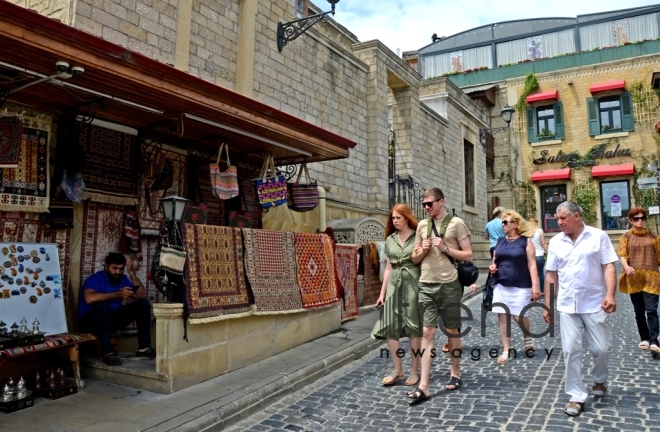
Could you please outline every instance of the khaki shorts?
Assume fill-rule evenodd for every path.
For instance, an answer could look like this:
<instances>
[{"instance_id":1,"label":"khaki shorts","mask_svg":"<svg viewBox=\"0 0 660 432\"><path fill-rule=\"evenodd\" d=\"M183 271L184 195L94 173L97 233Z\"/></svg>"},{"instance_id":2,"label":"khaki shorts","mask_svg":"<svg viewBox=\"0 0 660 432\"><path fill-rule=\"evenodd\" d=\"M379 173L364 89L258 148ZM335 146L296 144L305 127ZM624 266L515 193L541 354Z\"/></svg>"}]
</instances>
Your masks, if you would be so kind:
<instances>
[{"instance_id":1,"label":"khaki shorts","mask_svg":"<svg viewBox=\"0 0 660 432\"><path fill-rule=\"evenodd\" d=\"M463 288L457 280L447 283L419 283L419 307L423 314L423 322L425 327L438 327L438 316L442 317L443 326L447 329L459 329L461 326L461 318L462 310L460 306L463 292Z\"/></svg>"}]
</instances>

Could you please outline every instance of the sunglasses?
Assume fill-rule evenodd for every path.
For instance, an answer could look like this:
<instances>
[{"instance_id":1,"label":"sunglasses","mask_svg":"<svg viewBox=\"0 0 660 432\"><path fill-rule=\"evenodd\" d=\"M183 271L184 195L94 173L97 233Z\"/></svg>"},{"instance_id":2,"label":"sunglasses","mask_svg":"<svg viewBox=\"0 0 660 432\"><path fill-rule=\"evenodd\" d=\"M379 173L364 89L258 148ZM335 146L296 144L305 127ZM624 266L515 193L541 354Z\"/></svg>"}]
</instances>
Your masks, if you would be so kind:
<instances>
[{"instance_id":1,"label":"sunglasses","mask_svg":"<svg viewBox=\"0 0 660 432\"><path fill-rule=\"evenodd\" d=\"M440 199L436 200L427 202L422 202L423 207L432 207L434 203L440 200Z\"/></svg>"},{"instance_id":2,"label":"sunglasses","mask_svg":"<svg viewBox=\"0 0 660 432\"><path fill-rule=\"evenodd\" d=\"M502 220L502 225L505 226L509 224L510 223L515 223L514 221Z\"/></svg>"},{"instance_id":3,"label":"sunglasses","mask_svg":"<svg viewBox=\"0 0 660 432\"><path fill-rule=\"evenodd\" d=\"M642 217L632 217L631 219L636 222L643 221L645 221L647 218L644 216L640 216Z\"/></svg>"}]
</instances>

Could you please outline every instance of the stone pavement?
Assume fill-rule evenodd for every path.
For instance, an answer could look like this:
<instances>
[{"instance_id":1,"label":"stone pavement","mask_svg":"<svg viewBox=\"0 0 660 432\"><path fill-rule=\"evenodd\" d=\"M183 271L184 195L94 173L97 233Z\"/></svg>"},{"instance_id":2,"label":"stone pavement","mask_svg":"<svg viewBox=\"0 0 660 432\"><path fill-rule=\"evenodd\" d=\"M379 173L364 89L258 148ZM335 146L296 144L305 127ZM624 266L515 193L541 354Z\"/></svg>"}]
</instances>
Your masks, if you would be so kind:
<instances>
[{"instance_id":1,"label":"stone pavement","mask_svg":"<svg viewBox=\"0 0 660 432\"><path fill-rule=\"evenodd\" d=\"M506 431L538 430L555 431L619 431L660 430L658 421L660 373L660 360L654 360L649 353L638 348L639 343L629 296L617 294L618 311L609 318L613 330L614 348L610 363L609 391L606 397L597 401L590 397L581 416L572 419L563 413L563 407L570 399L564 392L564 368L558 324L553 338L548 336L535 340L536 358L525 358L523 353L503 367L488 355L489 349L501 349L495 314L487 313L485 338L480 335L480 296L466 302L474 316L473 329L464 340L464 357L462 361L463 387L456 392L446 392L443 385L449 378L449 359L447 354L438 354L432 373L432 398L415 406L408 406L404 392L410 389L402 384L385 388L379 382L391 369L391 361L382 357L380 349L318 381L297 393L283 399L250 418L228 429L232 431L381 431L408 430ZM534 332L541 333L546 327L539 309L531 312ZM591 355L585 350L583 376L589 389L592 383L588 374L591 364ZM522 331L513 324L512 345L522 350ZM408 351L403 365L409 370L411 357ZM442 335L438 342L445 341Z\"/></svg>"}]
</instances>

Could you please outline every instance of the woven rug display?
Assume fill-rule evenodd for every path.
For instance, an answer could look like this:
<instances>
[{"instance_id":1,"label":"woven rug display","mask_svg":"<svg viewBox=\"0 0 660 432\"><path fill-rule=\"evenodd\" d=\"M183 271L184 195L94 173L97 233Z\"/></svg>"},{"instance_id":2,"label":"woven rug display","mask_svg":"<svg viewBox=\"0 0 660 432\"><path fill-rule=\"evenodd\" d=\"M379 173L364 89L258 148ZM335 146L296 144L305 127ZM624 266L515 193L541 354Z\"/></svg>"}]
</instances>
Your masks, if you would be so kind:
<instances>
[{"instance_id":1,"label":"woven rug display","mask_svg":"<svg viewBox=\"0 0 660 432\"><path fill-rule=\"evenodd\" d=\"M84 205L83 226L83 232L81 252L81 282L94 273L104 269L105 257L111 252L119 252L119 242L123 233L124 225L124 216L126 212L126 207L117 205L85 201Z\"/></svg>"},{"instance_id":2,"label":"woven rug display","mask_svg":"<svg viewBox=\"0 0 660 432\"><path fill-rule=\"evenodd\" d=\"M376 245L373 243L366 243L362 245L364 269L364 290L362 306L372 305L376 303L380 294L382 283L379 277L379 266L378 251Z\"/></svg>"},{"instance_id":3,"label":"woven rug display","mask_svg":"<svg viewBox=\"0 0 660 432\"><path fill-rule=\"evenodd\" d=\"M245 247L245 262L246 274L255 299L256 312L276 311L280 312L285 311L292 312L302 310L301 292L297 285L296 278L295 241L294 233L287 232L244 228L243 232Z\"/></svg>"},{"instance_id":4,"label":"woven rug display","mask_svg":"<svg viewBox=\"0 0 660 432\"><path fill-rule=\"evenodd\" d=\"M3 231L1 236L3 242L17 242L34 243L42 241L43 229L43 224L39 219L39 215L35 213L21 212L0 212L0 229Z\"/></svg>"},{"instance_id":5,"label":"woven rug display","mask_svg":"<svg viewBox=\"0 0 660 432\"><path fill-rule=\"evenodd\" d=\"M15 115L11 116L0 116L0 168L14 168L18 166L19 160L20 147L22 136L22 122L19 116Z\"/></svg>"},{"instance_id":6,"label":"woven rug display","mask_svg":"<svg viewBox=\"0 0 660 432\"><path fill-rule=\"evenodd\" d=\"M165 154L166 158L171 160L173 165L173 182L171 187L166 190L158 190L145 193L144 180L141 178L139 193L139 218L140 232L141 236L158 236L160 228L164 219L159 199L172 195L186 197L187 155L164 148L161 151Z\"/></svg>"},{"instance_id":7,"label":"woven rug display","mask_svg":"<svg viewBox=\"0 0 660 432\"><path fill-rule=\"evenodd\" d=\"M335 268L339 281L342 285L344 292L343 306L340 320L344 321L357 318L359 310L358 299L357 273L358 265L358 248L356 245L336 244L334 255Z\"/></svg>"},{"instance_id":8,"label":"woven rug display","mask_svg":"<svg viewBox=\"0 0 660 432\"><path fill-rule=\"evenodd\" d=\"M81 129L79 142L85 153L86 164L82 172L85 188L82 198L100 202L125 205L137 205L138 185L139 146L131 135L97 126L90 125Z\"/></svg>"},{"instance_id":9,"label":"woven rug display","mask_svg":"<svg viewBox=\"0 0 660 432\"><path fill-rule=\"evenodd\" d=\"M0 210L7 211L22 211L39 213L48 211L49 197L49 157L48 146L51 127L51 119L41 119L23 116L22 139L19 154L18 165L14 168L0 168Z\"/></svg>"},{"instance_id":10,"label":"woven rug display","mask_svg":"<svg viewBox=\"0 0 660 432\"><path fill-rule=\"evenodd\" d=\"M212 194L212 187L209 174L209 163L202 165L198 171L199 176L198 179L201 195L201 201L207 205L208 209L207 217L209 225L225 225L224 218L224 201L219 199Z\"/></svg>"},{"instance_id":11,"label":"woven rug display","mask_svg":"<svg viewBox=\"0 0 660 432\"><path fill-rule=\"evenodd\" d=\"M187 255L185 272L188 283L186 287L186 295L190 313L189 322L193 324L223 320L225 315L231 314L241 316L247 316L253 313L245 275L243 256L243 241L240 229L207 225L184 224L182 230L183 240Z\"/></svg>"},{"instance_id":12,"label":"woven rug display","mask_svg":"<svg viewBox=\"0 0 660 432\"><path fill-rule=\"evenodd\" d=\"M325 234L294 233L295 239L295 248L297 268L297 281L301 292L303 307L308 308L316 308L330 305L337 301L337 289L334 276L334 261L331 241Z\"/></svg>"}]
</instances>

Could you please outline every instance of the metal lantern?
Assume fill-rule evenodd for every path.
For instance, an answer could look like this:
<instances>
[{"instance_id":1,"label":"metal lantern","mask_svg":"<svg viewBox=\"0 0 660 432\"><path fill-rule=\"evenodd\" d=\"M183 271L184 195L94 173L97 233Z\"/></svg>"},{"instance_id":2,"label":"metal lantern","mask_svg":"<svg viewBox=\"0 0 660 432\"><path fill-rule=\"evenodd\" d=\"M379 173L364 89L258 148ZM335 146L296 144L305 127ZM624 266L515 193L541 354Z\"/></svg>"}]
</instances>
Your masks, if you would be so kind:
<instances>
[{"instance_id":1,"label":"metal lantern","mask_svg":"<svg viewBox=\"0 0 660 432\"><path fill-rule=\"evenodd\" d=\"M189 200L178 196L171 196L160 199L163 210L164 215L166 220L178 222L182 219L184 211L186 205Z\"/></svg>"}]
</instances>

